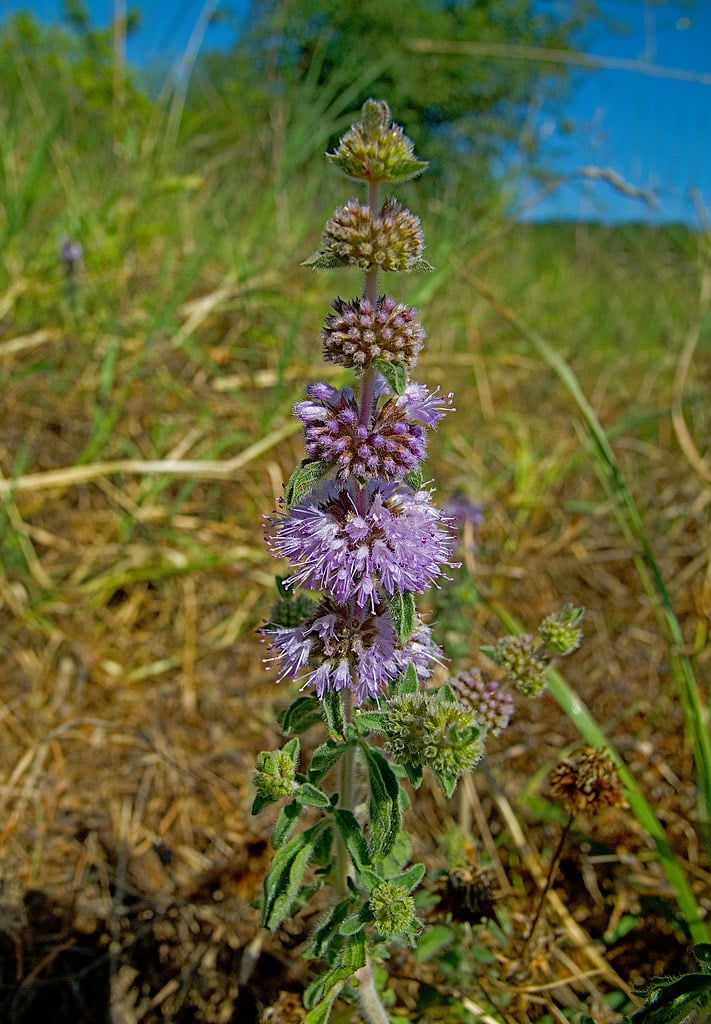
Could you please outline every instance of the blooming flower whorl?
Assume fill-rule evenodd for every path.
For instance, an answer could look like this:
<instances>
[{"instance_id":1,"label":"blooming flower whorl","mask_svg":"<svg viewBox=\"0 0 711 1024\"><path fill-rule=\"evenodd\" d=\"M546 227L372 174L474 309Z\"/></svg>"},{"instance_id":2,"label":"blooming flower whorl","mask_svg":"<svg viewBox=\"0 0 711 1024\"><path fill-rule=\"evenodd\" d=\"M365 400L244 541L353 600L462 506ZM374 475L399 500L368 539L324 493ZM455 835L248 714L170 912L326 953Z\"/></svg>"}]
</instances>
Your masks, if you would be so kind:
<instances>
[{"instance_id":1,"label":"blooming flower whorl","mask_svg":"<svg viewBox=\"0 0 711 1024\"><path fill-rule=\"evenodd\" d=\"M425 332L418 318L417 309L402 304L387 296L379 296L375 308L367 298L357 298L348 303L338 297L333 303L335 313L327 316L321 336L324 359L342 366L361 368L377 358L411 367L415 365L425 338Z\"/></svg>"},{"instance_id":2,"label":"blooming flower whorl","mask_svg":"<svg viewBox=\"0 0 711 1024\"><path fill-rule=\"evenodd\" d=\"M426 426L435 426L451 403L451 396L439 396L436 392L430 393L421 385L409 385L402 396L389 395L382 404L378 404L369 426L359 423L359 405L351 388L337 389L325 383L314 383L307 388L308 400L297 403L293 411L305 424L306 453L312 459L326 462L335 469L337 479L346 482L351 476L361 482L371 479L390 481L402 479L416 468L426 455Z\"/></svg>"},{"instance_id":3,"label":"blooming flower whorl","mask_svg":"<svg viewBox=\"0 0 711 1024\"><path fill-rule=\"evenodd\" d=\"M428 627L418 621L405 644L398 639L390 613L379 605L374 614L326 600L299 627L287 628L269 626L263 632L281 669L280 679L303 678L303 687L314 686L318 697L346 688L354 692L359 705L369 698L378 699L389 682L393 681L412 662L419 678L424 679L430 675L432 663L441 661L442 652L433 641Z\"/></svg>"},{"instance_id":4,"label":"blooming flower whorl","mask_svg":"<svg viewBox=\"0 0 711 1024\"><path fill-rule=\"evenodd\" d=\"M419 218L403 207L393 197L386 200L379 214L374 214L370 207L353 198L337 209L327 224L322 237L322 250L308 261L306 265L324 269L341 266L356 266L366 270L375 268L385 271L401 272L432 269L422 258L424 239Z\"/></svg>"},{"instance_id":5,"label":"blooming flower whorl","mask_svg":"<svg viewBox=\"0 0 711 1024\"><path fill-rule=\"evenodd\" d=\"M403 485L370 483L365 487L366 510L363 515L356 508L355 488L330 482L314 491L307 497L270 521L267 539L274 553L289 560L295 570L286 581L286 585L321 591L344 603L352 598L358 607L375 606L379 588L392 596L396 591L422 593L442 574L442 565L453 566L449 559L454 539L448 521L431 502L429 492L422 490L415 492Z\"/></svg>"}]
</instances>

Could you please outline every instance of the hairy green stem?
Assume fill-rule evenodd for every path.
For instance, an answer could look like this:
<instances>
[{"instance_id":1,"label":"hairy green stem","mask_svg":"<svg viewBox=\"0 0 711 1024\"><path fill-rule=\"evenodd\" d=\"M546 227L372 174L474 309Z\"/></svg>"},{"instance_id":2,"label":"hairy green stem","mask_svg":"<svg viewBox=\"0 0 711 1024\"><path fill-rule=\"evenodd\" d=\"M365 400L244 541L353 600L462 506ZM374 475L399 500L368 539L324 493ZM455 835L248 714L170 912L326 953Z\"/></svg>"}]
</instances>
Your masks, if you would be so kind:
<instances>
[{"instance_id":1,"label":"hairy green stem","mask_svg":"<svg viewBox=\"0 0 711 1024\"><path fill-rule=\"evenodd\" d=\"M356 976L359 984L358 994L361 1013L367 1024L391 1024L385 1009L382 1004L374 982L371 962L369 958L365 966L358 971Z\"/></svg>"},{"instance_id":2,"label":"hairy green stem","mask_svg":"<svg viewBox=\"0 0 711 1024\"><path fill-rule=\"evenodd\" d=\"M354 811L355 805L355 748L351 747L346 751L341 759L340 766L339 807L346 810ZM351 862L343 837L337 832L336 849L336 886L340 899L348 894L348 879L351 868ZM346 722L350 721L352 706L352 694L347 689L344 694L344 718Z\"/></svg>"}]
</instances>

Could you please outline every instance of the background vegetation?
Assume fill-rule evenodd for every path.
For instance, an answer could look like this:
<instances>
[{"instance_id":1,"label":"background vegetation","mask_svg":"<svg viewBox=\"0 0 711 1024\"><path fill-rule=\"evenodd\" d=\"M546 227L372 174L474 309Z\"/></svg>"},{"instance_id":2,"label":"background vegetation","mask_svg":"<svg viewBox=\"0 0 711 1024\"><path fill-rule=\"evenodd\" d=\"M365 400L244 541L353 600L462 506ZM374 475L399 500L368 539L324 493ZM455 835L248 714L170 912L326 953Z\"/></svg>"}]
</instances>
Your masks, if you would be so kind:
<instances>
[{"instance_id":1,"label":"background vegetation","mask_svg":"<svg viewBox=\"0 0 711 1024\"><path fill-rule=\"evenodd\" d=\"M686 965L691 941L706 941L709 904L707 716L711 566L709 559L709 239L686 228L516 223L487 175L491 156L443 100L427 122L420 81L405 82L357 56L358 74L320 39L284 54L281 35L265 92L259 67L213 59L187 94L180 84L151 99L113 61L110 39L79 20L74 35L48 33L20 17L0 39L0 697L0 862L3 876L0 980L7 1019L106 1019L106 991L121 1021L255 1020L254 994L285 1005L306 979L294 951L302 927L267 940L252 977L236 986L257 927L254 910L272 822L248 819L253 755L277 737L274 709L286 701L265 673L255 633L271 601L273 567L261 540L261 517L273 507L301 447L289 412L307 380L323 374L317 335L332 295L350 279L307 273L299 263L317 247L319 227L344 193L323 166L322 152L370 92L386 86L395 118L414 134L428 126L418 150L438 161L449 147L454 169L411 203L422 218L434 274L410 278L406 299L418 306L430 336L421 377L456 393L457 408L432 441L431 470L442 502L458 492L483 506L483 522L465 550L465 572L432 598L432 612L455 670L483 660L477 651L516 621L527 629L568 600L587 608L586 643L543 701L521 705L513 728L491 747L490 768L450 807L425 790L417 816L435 938L413 955L397 950L390 965L399 1015L415 1020L564 1020L588 1010L600 1023L633 1006L632 985ZM549 768L597 727L612 741L629 773L631 809L575 825L537 947L522 966L518 941L530 920L562 822L545 794ZM496 925L460 924L436 898L456 856L447 834L474 816L469 869L490 871L497 898ZM495 75L487 63L484 124L504 123L531 82L517 76L502 106L490 103ZM63 236L82 243L84 258L73 270L57 254ZM546 25L532 27L531 42L550 42ZM463 144L438 128L453 119Z\"/></svg>"}]
</instances>

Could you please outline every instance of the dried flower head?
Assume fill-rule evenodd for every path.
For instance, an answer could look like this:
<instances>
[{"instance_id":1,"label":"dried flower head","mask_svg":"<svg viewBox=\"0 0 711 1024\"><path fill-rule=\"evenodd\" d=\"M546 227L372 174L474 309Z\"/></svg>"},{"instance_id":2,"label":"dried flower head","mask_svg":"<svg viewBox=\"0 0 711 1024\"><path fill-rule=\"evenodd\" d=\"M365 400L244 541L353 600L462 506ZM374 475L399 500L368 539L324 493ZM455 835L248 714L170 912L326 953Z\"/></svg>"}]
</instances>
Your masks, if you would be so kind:
<instances>
[{"instance_id":1,"label":"dried flower head","mask_svg":"<svg viewBox=\"0 0 711 1024\"><path fill-rule=\"evenodd\" d=\"M584 810L596 813L606 806L621 807L627 805L621 790L621 784L615 766L604 748L584 747L575 757L563 760L551 773L550 795L560 799L571 814Z\"/></svg>"},{"instance_id":2,"label":"dried flower head","mask_svg":"<svg viewBox=\"0 0 711 1024\"><path fill-rule=\"evenodd\" d=\"M353 198L337 209L326 225L322 239L322 250L306 261L305 265L320 269L348 266L355 266L367 271L373 269L396 272L433 269L422 257L424 239L419 218L403 207L393 198L387 199L379 213L374 213L370 207Z\"/></svg>"},{"instance_id":3,"label":"dried flower head","mask_svg":"<svg viewBox=\"0 0 711 1024\"><path fill-rule=\"evenodd\" d=\"M375 308L367 298L357 298L348 303L338 297L332 304L336 312L327 316L321 336L324 359L342 366L362 368L379 358L391 363L401 363L410 368L415 365L425 339L425 332L419 321L417 309L402 304L384 294L378 298Z\"/></svg>"},{"instance_id":4,"label":"dried flower head","mask_svg":"<svg viewBox=\"0 0 711 1024\"><path fill-rule=\"evenodd\" d=\"M478 668L473 668L450 679L449 683L458 700L473 710L477 719L491 737L497 737L508 727L514 710L513 699L511 695L502 691L496 680L485 680Z\"/></svg>"},{"instance_id":5,"label":"dried flower head","mask_svg":"<svg viewBox=\"0 0 711 1024\"><path fill-rule=\"evenodd\" d=\"M337 150L331 154L327 154L327 158L349 177L374 183L404 181L416 176L426 169L428 163L415 159L413 145L400 126L391 122L390 111L387 102L368 99L362 107L361 118L341 139Z\"/></svg>"}]
</instances>

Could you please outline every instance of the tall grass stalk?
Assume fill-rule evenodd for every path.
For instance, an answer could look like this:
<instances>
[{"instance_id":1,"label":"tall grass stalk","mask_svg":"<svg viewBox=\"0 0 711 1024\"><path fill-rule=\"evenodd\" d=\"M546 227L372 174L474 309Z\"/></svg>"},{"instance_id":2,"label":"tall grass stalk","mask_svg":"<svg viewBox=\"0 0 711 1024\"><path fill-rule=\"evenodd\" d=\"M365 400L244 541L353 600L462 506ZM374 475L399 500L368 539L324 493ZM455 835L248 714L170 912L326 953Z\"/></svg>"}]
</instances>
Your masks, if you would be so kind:
<instances>
[{"instance_id":1,"label":"tall grass stalk","mask_svg":"<svg viewBox=\"0 0 711 1024\"><path fill-rule=\"evenodd\" d=\"M625 789L625 795L635 816L654 843L663 868L674 891L691 937L694 943L709 942L711 934L701 915L701 909L690 887L688 880L667 839L664 829L627 766L610 742L590 711L557 670L549 669L548 690L585 740L592 746L604 748L613 760ZM479 597L510 633L520 634L523 628L513 615L498 603L479 593Z\"/></svg>"},{"instance_id":2,"label":"tall grass stalk","mask_svg":"<svg viewBox=\"0 0 711 1024\"><path fill-rule=\"evenodd\" d=\"M571 367L544 338L521 322L512 311L499 301L483 282L476 278L472 281L477 290L520 335L532 344L548 366L554 371L573 398L583 417L588 432L586 439L598 473L612 504L619 527L627 543L640 579L661 631L669 646L672 673L682 701L687 732L691 741L697 773L704 839L711 850L711 737L708 708L704 705L691 661L685 651L683 632L641 516L604 429L583 391Z\"/></svg>"}]
</instances>

